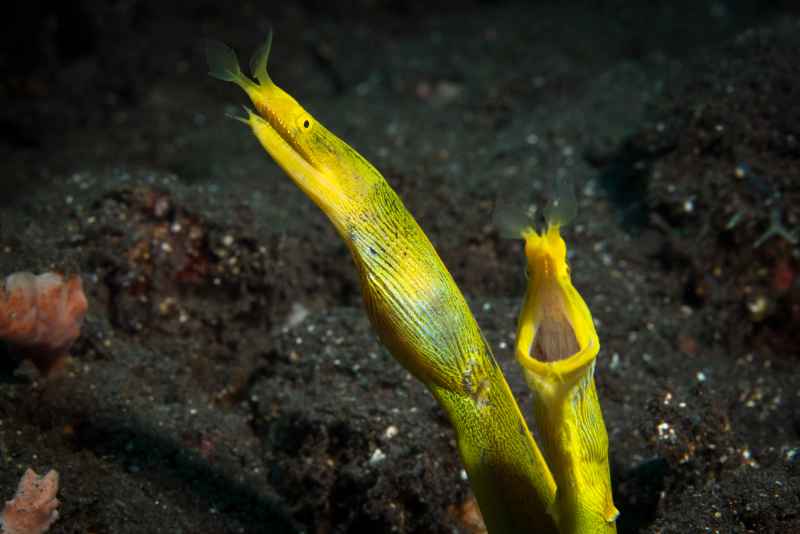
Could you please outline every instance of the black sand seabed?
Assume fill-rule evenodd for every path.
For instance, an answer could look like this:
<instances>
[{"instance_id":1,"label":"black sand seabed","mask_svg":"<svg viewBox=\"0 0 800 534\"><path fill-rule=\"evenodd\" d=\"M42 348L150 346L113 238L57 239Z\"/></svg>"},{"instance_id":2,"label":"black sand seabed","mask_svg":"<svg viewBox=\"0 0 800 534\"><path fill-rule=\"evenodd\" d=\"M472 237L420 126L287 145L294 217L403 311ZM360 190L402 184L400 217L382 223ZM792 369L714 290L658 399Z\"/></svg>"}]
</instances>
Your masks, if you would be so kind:
<instances>
[{"instance_id":1,"label":"black sand seabed","mask_svg":"<svg viewBox=\"0 0 800 534\"><path fill-rule=\"evenodd\" d=\"M273 25L276 35L269 67L274 80L382 170L431 238L466 295L524 408L529 397L510 350L524 281L520 244L502 239L491 223L494 198L537 190L558 173L576 180L580 217L567 233L573 277L597 318L602 345L596 377L609 436L620 533L800 533L800 419L798 242L800 232L800 14L791 2L603 2L415 4L374 1L236 4L200 2L182 8L144 1L112 3L86 1L53 8L32 1L19 6L3 30L0 136L0 273L54 270L82 274L91 310L65 373L44 379L9 347L0 348L0 496L9 499L25 467L61 471L61 516L51 532L135 533L340 532L480 532L448 424L428 393L381 348L362 311L357 280L345 248L321 214L274 165L243 126L224 117L245 100L236 88L207 78L201 50L204 36L228 42L246 59Z\"/></svg>"}]
</instances>

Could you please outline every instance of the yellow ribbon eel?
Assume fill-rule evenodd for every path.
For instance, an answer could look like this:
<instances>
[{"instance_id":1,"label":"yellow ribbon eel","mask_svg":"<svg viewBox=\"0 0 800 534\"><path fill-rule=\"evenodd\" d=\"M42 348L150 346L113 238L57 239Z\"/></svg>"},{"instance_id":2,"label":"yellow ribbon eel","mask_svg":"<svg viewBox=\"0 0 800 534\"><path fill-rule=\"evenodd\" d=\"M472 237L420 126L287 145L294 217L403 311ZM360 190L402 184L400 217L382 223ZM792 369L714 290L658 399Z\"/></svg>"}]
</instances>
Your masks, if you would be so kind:
<instances>
[{"instance_id":1,"label":"yellow ribbon eel","mask_svg":"<svg viewBox=\"0 0 800 534\"><path fill-rule=\"evenodd\" d=\"M519 317L516 344L516 354L529 386L534 393L533 420L545 458L557 485L556 504L558 526L561 534L615 533L618 511L613 504L608 459L608 438L594 383L595 360L599 350L599 341L589 308L571 282L564 241L560 234L560 226L574 214L574 199L561 198L561 207L547 215L548 227L542 234L529 227L522 232L527 260L528 284L522 310Z\"/></svg>"},{"instance_id":2,"label":"yellow ribbon eel","mask_svg":"<svg viewBox=\"0 0 800 534\"><path fill-rule=\"evenodd\" d=\"M242 118L275 161L329 218L351 252L358 270L367 313L382 342L402 365L427 386L448 415L456 433L459 451L488 529L492 533L558 533L554 522L555 484L504 377L465 300L425 234L380 173L366 159L324 127L295 100L271 81L266 68L272 34L250 63L256 82L241 73L235 53L220 43L208 43L207 54L211 76L238 84L248 95L255 108Z\"/></svg>"}]
</instances>

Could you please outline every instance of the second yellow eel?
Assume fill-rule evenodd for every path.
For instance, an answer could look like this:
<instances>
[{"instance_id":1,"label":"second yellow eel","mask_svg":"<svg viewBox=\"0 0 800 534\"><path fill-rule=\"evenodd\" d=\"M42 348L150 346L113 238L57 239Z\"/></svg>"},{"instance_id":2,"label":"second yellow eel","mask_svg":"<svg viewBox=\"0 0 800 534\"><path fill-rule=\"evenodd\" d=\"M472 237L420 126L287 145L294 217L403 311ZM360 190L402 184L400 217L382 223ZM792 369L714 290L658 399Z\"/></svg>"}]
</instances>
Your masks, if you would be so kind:
<instances>
[{"instance_id":1,"label":"second yellow eel","mask_svg":"<svg viewBox=\"0 0 800 534\"><path fill-rule=\"evenodd\" d=\"M566 255L566 245L560 234L561 222L549 219L546 230L540 233L532 228L523 230L528 274L528 286L518 324L516 354L530 388L534 392L533 421L548 465L557 483L556 514L561 534L614 534L619 513L613 503L608 458L608 437L594 382L595 361L599 350L599 341L589 308L571 282Z\"/></svg>"},{"instance_id":2,"label":"second yellow eel","mask_svg":"<svg viewBox=\"0 0 800 534\"><path fill-rule=\"evenodd\" d=\"M255 109L242 118L275 161L320 209L327 215L350 250L359 273L366 310L376 331L393 356L429 388L449 417L457 436L458 448L490 534L519 533L556 533L556 484L532 436L505 379L464 298L427 237L380 173L362 156L318 122L298 102L271 81L266 68L272 36L255 54L250 66L256 82L241 72L235 53L220 43L208 43L207 52L211 76L235 83L247 93Z\"/></svg>"}]
</instances>

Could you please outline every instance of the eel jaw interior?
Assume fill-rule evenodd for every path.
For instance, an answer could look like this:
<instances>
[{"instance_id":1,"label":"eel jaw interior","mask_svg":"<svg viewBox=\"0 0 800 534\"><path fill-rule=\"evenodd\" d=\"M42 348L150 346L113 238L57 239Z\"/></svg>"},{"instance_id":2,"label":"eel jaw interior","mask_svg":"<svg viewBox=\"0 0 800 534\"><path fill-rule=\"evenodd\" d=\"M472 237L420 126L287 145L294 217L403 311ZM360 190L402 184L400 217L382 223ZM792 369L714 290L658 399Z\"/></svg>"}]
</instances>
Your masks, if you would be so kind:
<instances>
[{"instance_id":1,"label":"eel jaw interior","mask_svg":"<svg viewBox=\"0 0 800 534\"><path fill-rule=\"evenodd\" d=\"M543 362L555 362L567 359L579 352L580 348L574 329L565 315L555 310L545 311L545 316L540 321L535 330L533 341L528 351L530 357Z\"/></svg>"}]
</instances>

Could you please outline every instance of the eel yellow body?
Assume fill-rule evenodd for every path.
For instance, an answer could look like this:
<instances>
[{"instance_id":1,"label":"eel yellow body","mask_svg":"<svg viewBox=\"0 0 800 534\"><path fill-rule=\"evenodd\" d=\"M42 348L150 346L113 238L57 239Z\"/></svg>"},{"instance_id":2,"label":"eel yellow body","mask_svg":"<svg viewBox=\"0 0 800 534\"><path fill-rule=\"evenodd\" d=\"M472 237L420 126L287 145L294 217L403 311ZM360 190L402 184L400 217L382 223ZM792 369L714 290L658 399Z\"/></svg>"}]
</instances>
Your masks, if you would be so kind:
<instances>
[{"instance_id":1,"label":"eel yellow body","mask_svg":"<svg viewBox=\"0 0 800 534\"><path fill-rule=\"evenodd\" d=\"M560 234L560 222L550 217L548 228L540 234L530 227L523 231L528 274L528 287L518 323L516 353L529 386L534 393L533 422L548 465L557 485L556 514L560 532L566 534L615 533L618 511L613 504L608 459L608 438L594 383L595 360L599 350L599 341L590 311L571 281L566 255L566 245Z\"/></svg>"},{"instance_id":2,"label":"eel yellow body","mask_svg":"<svg viewBox=\"0 0 800 534\"><path fill-rule=\"evenodd\" d=\"M247 93L256 109L243 118L265 149L285 172L327 215L350 250L359 273L367 313L381 339L395 358L428 387L450 418L456 433L459 451L490 533L555 533L556 486L540 450L534 442L503 375L462 294L423 231L381 174L363 157L319 123L297 101L270 81L266 68L271 38L255 55L250 65L257 83L240 72L235 54L222 44L210 44L207 50L212 77L236 83Z\"/></svg>"}]
</instances>

